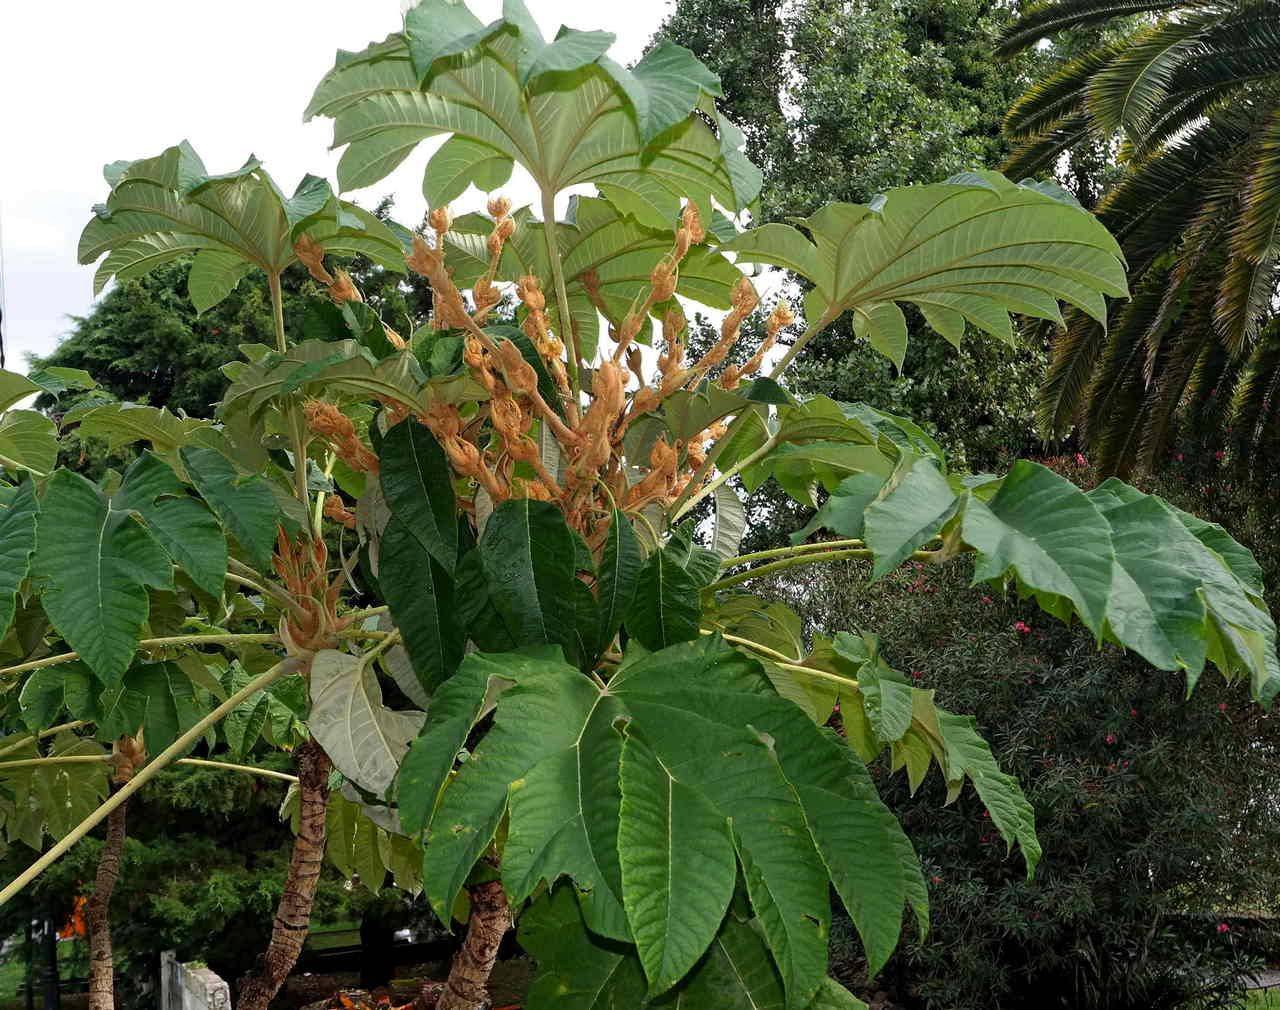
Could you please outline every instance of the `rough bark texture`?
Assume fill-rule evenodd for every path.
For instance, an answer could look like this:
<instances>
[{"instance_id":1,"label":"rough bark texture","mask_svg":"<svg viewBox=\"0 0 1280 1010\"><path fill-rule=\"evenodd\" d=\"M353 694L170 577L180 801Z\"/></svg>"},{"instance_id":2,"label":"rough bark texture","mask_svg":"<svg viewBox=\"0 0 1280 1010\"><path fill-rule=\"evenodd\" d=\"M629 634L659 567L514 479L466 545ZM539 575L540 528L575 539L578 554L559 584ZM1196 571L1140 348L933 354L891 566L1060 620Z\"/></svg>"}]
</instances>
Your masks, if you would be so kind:
<instances>
[{"instance_id":1,"label":"rough bark texture","mask_svg":"<svg viewBox=\"0 0 1280 1010\"><path fill-rule=\"evenodd\" d=\"M454 959L447 982L436 1006L438 1010L485 1010L489 1007L488 982L502 940L511 923L510 910L500 881L491 881L469 888L471 909L465 941Z\"/></svg>"},{"instance_id":2,"label":"rough bark texture","mask_svg":"<svg viewBox=\"0 0 1280 1010\"><path fill-rule=\"evenodd\" d=\"M270 942L256 973L243 980L237 1010L265 1010L296 963L308 933L313 900L324 857L330 762L323 749L315 741L307 740L297 749L297 767L299 782L299 830L293 846L289 869L275 918Z\"/></svg>"},{"instance_id":3,"label":"rough bark texture","mask_svg":"<svg viewBox=\"0 0 1280 1010\"><path fill-rule=\"evenodd\" d=\"M108 815L106 839L100 854L95 878L94 891L85 904L85 915L88 933L90 961L89 972L89 1010L114 1010L114 985L113 952L110 919L110 901L119 877L126 829L126 803L122 803Z\"/></svg>"}]
</instances>

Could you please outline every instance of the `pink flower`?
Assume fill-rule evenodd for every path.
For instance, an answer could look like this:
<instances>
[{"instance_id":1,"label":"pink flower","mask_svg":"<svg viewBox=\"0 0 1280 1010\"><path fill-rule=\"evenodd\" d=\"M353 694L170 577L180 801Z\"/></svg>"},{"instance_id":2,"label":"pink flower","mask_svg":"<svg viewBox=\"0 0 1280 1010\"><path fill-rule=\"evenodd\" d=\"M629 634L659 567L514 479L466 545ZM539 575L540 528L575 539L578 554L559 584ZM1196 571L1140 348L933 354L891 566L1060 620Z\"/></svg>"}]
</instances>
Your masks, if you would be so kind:
<instances>
[{"instance_id":1,"label":"pink flower","mask_svg":"<svg viewBox=\"0 0 1280 1010\"><path fill-rule=\"evenodd\" d=\"M1116 741L1116 737L1112 734L1107 734L1104 741L1108 744L1114 744Z\"/></svg>"},{"instance_id":2,"label":"pink flower","mask_svg":"<svg viewBox=\"0 0 1280 1010\"><path fill-rule=\"evenodd\" d=\"M984 595L981 599L983 603L989 604L993 604L993 599L989 596Z\"/></svg>"},{"instance_id":3,"label":"pink flower","mask_svg":"<svg viewBox=\"0 0 1280 1010\"><path fill-rule=\"evenodd\" d=\"M1075 459L1076 465L1082 467L1087 465L1087 461L1084 455L1080 453L1075 453Z\"/></svg>"},{"instance_id":4,"label":"pink flower","mask_svg":"<svg viewBox=\"0 0 1280 1010\"><path fill-rule=\"evenodd\" d=\"M833 707L833 711L839 712L841 708L839 702L835 703Z\"/></svg>"},{"instance_id":5,"label":"pink flower","mask_svg":"<svg viewBox=\"0 0 1280 1010\"><path fill-rule=\"evenodd\" d=\"M1228 709L1226 703L1219 703L1218 708L1219 712L1224 712Z\"/></svg>"},{"instance_id":6,"label":"pink flower","mask_svg":"<svg viewBox=\"0 0 1280 1010\"><path fill-rule=\"evenodd\" d=\"M922 676L922 672L917 670L913 670L912 675L913 679L919 680Z\"/></svg>"},{"instance_id":7,"label":"pink flower","mask_svg":"<svg viewBox=\"0 0 1280 1010\"><path fill-rule=\"evenodd\" d=\"M942 882L942 878L938 876L932 876L929 881L934 884L938 884Z\"/></svg>"},{"instance_id":8,"label":"pink flower","mask_svg":"<svg viewBox=\"0 0 1280 1010\"><path fill-rule=\"evenodd\" d=\"M1181 453L1177 453L1175 458L1178 462L1182 462L1184 459L1184 455Z\"/></svg>"},{"instance_id":9,"label":"pink flower","mask_svg":"<svg viewBox=\"0 0 1280 1010\"><path fill-rule=\"evenodd\" d=\"M1222 933L1229 932L1230 928L1228 924L1224 923L1219 923L1216 928L1216 932L1220 934Z\"/></svg>"},{"instance_id":10,"label":"pink flower","mask_svg":"<svg viewBox=\"0 0 1280 1010\"><path fill-rule=\"evenodd\" d=\"M1214 453L1214 458L1219 461L1223 460L1224 456L1224 451L1219 450Z\"/></svg>"},{"instance_id":11,"label":"pink flower","mask_svg":"<svg viewBox=\"0 0 1280 1010\"><path fill-rule=\"evenodd\" d=\"M1032 630L1031 627L1024 622L1020 620L1013 625L1014 630L1024 633L1028 633Z\"/></svg>"},{"instance_id":12,"label":"pink flower","mask_svg":"<svg viewBox=\"0 0 1280 1010\"><path fill-rule=\"evenodd\" d=\"M1137 709L1131 709L1130 712L1131 717L1136 717L1140 714Z\"/></svg>"}]
</instances>

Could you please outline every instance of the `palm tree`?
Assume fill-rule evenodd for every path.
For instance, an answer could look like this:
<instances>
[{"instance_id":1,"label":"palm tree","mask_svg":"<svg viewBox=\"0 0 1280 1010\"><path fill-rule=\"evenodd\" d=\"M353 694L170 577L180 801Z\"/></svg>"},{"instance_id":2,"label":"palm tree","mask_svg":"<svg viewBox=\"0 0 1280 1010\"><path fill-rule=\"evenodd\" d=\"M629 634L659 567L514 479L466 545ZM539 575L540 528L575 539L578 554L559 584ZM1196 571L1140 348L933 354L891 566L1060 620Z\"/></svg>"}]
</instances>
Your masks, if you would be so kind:
<instances>
[{"instance_id":1,"label":"palm tree","mask_svg":"<svg viewBox=\"0 0 1280 1010\"><path fill-rule=\"evenodd\" d=\"M1030 9L1007 31L1000 47L1007 54L1036 45L1039 40L1088 26L1110 28L1110 39L1037 82L1010 110L1004 127L1018 145L1004 169L1015 176L1055 168L1074 146L1111 139L1124 173L1096 207L1100 217L1121 243L1129 265L1132 300L1111 306L1107 330L1077 312L1057 340L1042 396L1040 420L1047 436L1061 437L1076 423L1104 471L1125 473L1158 459L1180 422L1192 421L1213 447L1233 432L1241 460L1253 459L1259 444L1280 434L1280 327L1273 326L1280 269L1280 0L1049 0Z\"/></svg>"}]
</instances>

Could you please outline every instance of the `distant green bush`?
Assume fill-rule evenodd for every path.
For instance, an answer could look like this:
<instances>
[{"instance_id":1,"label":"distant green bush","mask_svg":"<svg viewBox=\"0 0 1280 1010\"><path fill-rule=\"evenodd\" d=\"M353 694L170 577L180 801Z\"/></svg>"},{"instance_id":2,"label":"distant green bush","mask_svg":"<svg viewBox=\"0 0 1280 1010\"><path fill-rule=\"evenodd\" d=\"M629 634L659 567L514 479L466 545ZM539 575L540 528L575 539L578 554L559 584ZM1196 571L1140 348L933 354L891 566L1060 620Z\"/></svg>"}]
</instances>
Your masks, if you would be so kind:
<instances>
[{"instance_id":1,"label":"distant green bush","mask_svg":"<svg viewBox=\"0 0 1280 1010\"><path fill-rule=\"evenodd\" d=\"M1034 607L980 586L972 589L964 566L908 568L871 586L865 565L850 562L839 568L814 566L774 591L802 610L812 629L858 626L879 634L887 661L937 693L939 704L974 713L1002 768L1018 777L1034 806L1045 858L1031 883L994 831L976 794L966 790L950 807L935 776L912 798L904 777L880 761L871 771L917 847L930 882L933 930L926 943L906 942L877 983L909 1006L941 1010L1061 1007L1076 1010L1146 1010L1187 1005L1224 1006L1239 995L1238 974L1268 937L1242 944L1238 925L1219 932L1229 914L1273 908L1280 874L1280 822L1273 816L1280 790L1280 713L1266 714L1249 702L1247 691L1209 672L1189 700L1183 682L1109 646L1098 650L1086 632L1051 623ZM851 942L845 950L837 929L832 958L853 978L861 970ZM1087 472L1068 457L1063 468Z\"/></svg>"}]
</instances>

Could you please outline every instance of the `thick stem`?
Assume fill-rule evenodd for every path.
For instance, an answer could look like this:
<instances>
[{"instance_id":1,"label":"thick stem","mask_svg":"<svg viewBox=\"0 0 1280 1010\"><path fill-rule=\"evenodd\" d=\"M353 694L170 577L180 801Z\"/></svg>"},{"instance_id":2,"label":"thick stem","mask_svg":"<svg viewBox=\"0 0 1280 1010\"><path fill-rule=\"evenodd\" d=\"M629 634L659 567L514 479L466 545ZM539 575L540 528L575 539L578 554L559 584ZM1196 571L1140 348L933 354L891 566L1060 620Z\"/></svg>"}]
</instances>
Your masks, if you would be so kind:
<instances>
[{"instance_id":1,"label":"thick stem","mask_svg":"<svg viewBox=\"0 0 1280 1010\"><path fill-rule=\"evenodd\" d=\"M850 549L797 556L766 564L712 583L708 588L714 591L720 591L753 579L790 568L810 564L852 559L871 560L874 556L870 550L862 549ZM911 556L916 557L922 552L917 552Z\"/></svg>"},{"instance_id":2,"label":"thick stem","mask_svg":"<svg viewBox=\"0 0 1280 1010\"><path fill-rule=\"evenodd\" d=\"M77 720L48 728L32 736L26 736L0 749L0 757L16 752L34 740L43 739L66 730L74 730L89 725L87 721Z\"/></svg>"},{"instance_id":3,"label":"thick stem","mask_svg":"<svg viewBox=\"0 0 1280 1010\"><path fill-rule=\"evenodd\" d=\"M573 327L563 268L559 253L554 202L554 193L544 189L542 193L542 208L544 223L544 236L546 241L548 258L551 267L560 318L561 335L569 351L568 357L569 371L573 395L576 399L581 389L579 372L581 352L577 335Z\"/></svg>"},{"instance_id":4,"label":"thick stem","mask_svg":"<svg viewBox=\"0 0 1280 1010\"><path fill-rule=\"evenodd\" d=\"M114 889L119 878L126 827L126 805L122 804L112 811L108 819L106 839L100 854L93 892L86 903L86 914L90 955L89 998L89 1010L114 1010L114 982L113 955L110 918L110 902Z\"/></svg>"},{"instance_id":5,"label":"thick stem","mask_svg":"<svg viewBox=\"0 0 1280 1010\"><path fill-rule=\"evenodd\" d=\"M831 681L852 689L859 687L859 680L794 663L783 653L748 639L730 634L721 633L721 637L730 643L737 644L769 657L771 663L778 667L816 679ZM715 634L711 630L703 629L701 633L705 635Z\"/></svg>"},{"instance_id":6,"label":"thick stem","mask_svg":"<svg viewBox=\"0 0 1280 1010\"><path fill-rule=\"evenodd\" d=\"M132 779L74 828L0 892L0 908L9 901L52 864L156 774L174 761L204 735L207 729L215 724L245 701L284 675L296 669L296 661L285 660L253 680L200 720L145 766L134 774Z\"/></svg>"},{"instance_id":7,"label":"thick stem","mask_svg":"<svg viewBox=\"0 0 1280 1010\"><path fill-rule=\"evenodd\" d=\"M225 645L274 644L279 642L279 636L274 634L231 633L210 635L206 634L171 636L139 640L137 648L143 650L183 645ZM81 657L78 652L68 652L1 669L0 675L9 675L30 671L77 660Z\"/></svg>"},{"instance_id":8,"label":"thick stem","mask_svg":"<svg viewBox=\"0 0 1280 1010\"><path fill-rule=\"evenodd\" d=\"M34 476L39 478L48 477L47 473L35 469L25 464L20 463L4 455L0 454L0 465L8 468L14 471L21 471L25 470L29 472Z\"/></svg>"},{"instance_id":9,"label":"thick stem","mask_svg":"<svg viewBox=\"0 0 1280 1010\"><path fill-rule=\"evenodd\" d=\"M294 457L294 471L295 493L305 509L309 504L306 469L307 464L305 431L301 411L295 406L289 409L288 414ZM278 353L282 355L287 352L287 340L284 327L282 290L280 274L276 272L268 272L268 281L273 313L273 319Z\"/></svg>"},{"instance_id":10,"label":"thick stem","mask_svg":"<svg viewBox=\"0 0 1280 1010\"><path fill-rule=\"evenodd\" d=\"M437 1010L484 1010L488 1005L488 980L494 965L502 939L511 925L510 909L500 881L491 881L469 888L471 907L466 938L454 961L444 990L437 1005Z\"/></svg>"},{"instance_id":11,"label":"thick stem","mask_svg":"<svg viewBox=\"0 0 1280 1010\"><path fill-rule=\"evenodd\" d=\"M721 562L720 568L730 568L756 561L851 547L865 547L865 542L860 539L841 539L843 540L824 541L766 550L728 558Z\"/></svg>"},{"instance_id":12,"label":"thick stem","mask_svg":"<svg viewBox=\"0 0 1280 1010\"><path fill-rule=\"evenodd\" d=\"M777 380L794 359L813 337L824 329L840 315L842 311L835 306L830 306L816 323L811 323L787 351L779 362L769 373L769 378Z\"/></svg>"},{"instance_id":13,"label":"thick stem","mask_svg":"<svg viewBox=\"0 0 1280 1010\"><path fill-rule=\"evenodd\" d=\"M260 777L274 779L292 784L298 782L298 777L293 775L268 769L220 761L190 758L177 760L176 764L211 768L242 773Z\"/></svg>"},{"instance_id":14,"label":"thick stem","mask_svg":"<svg viewBox=\"0 0 1280 1010\"><path fill-rule=\"evenodd\" d=\"M294 843L288 872L274 922L271 939L256 974L245 979L238 1004L239 1010L265 1010L296 963L308 933L313 902L324 858L327 808L329 799L328 780L331 764L322 747L312 739L299 746L297 753L299 789L299 830Z\"/></svg>"}]
</instances>

